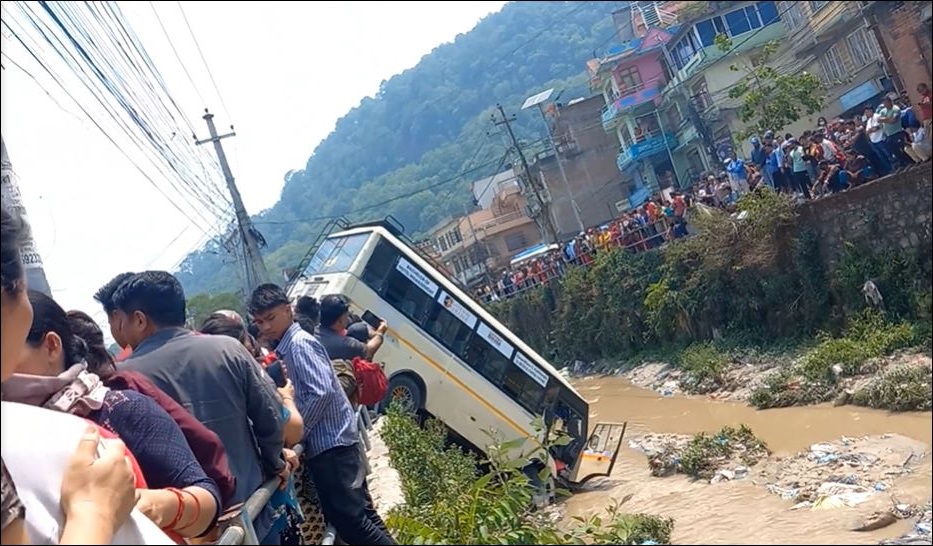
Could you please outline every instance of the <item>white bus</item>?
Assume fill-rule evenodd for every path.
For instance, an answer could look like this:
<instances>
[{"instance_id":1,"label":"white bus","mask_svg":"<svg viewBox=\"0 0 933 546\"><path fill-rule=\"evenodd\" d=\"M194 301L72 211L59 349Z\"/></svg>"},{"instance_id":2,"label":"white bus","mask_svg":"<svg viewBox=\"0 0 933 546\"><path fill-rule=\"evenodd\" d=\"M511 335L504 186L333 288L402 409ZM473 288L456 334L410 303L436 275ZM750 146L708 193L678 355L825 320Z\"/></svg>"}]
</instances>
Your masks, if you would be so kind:
<instances>
[{"instance_id":1,"label":"white bus","mask_svg":"<svg viewBox=\"0 0 933 546\"><path fill-rule=\"evenodd\" d=\"M398 399L410 409L441 420L455 435L483 453L491 441L490 431L496 431L501 440L535 437L535 418L543 416L550 435L564 434L570 437L569 444L551 447L546 461L530 461L529 469L549 466L551 478L574 487L596 476L609 476L615 463L626 425L606 422L595 426L588 440L589 404L557 370L442 274L406 242L399 228L386 221L372 223L349 226L325 237L289 289L291 301L306 295L319 298L329 294L341 294L349 300L352 312L363 316L367 311L387 321L389 328L376 359L384 364L389 383L387 402ZM537 438L521 448L527 453L547 438Z\"/></svg>"}]
</instances>

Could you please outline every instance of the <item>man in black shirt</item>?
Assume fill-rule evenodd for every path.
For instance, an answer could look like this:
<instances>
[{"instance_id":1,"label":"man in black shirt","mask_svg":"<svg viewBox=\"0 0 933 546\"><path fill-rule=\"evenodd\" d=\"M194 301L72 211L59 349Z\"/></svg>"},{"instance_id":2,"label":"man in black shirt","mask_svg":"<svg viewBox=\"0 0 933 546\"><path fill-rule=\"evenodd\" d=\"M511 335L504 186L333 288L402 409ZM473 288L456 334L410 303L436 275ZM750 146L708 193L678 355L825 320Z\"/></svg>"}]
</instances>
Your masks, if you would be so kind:
<instances>
[{"instance_id":1,"label":"man in black shirt","mask_svg":"<svg viewBox=\"0 0 933 546\"><path fill-rule=\"evenodd\" d=\"M365 343L345 334L350 321L349 306L345 298L339 295L328 295L323 297L320 303L320 325L317 337L324 346L332 360L342 359L351 360L356 357L371 360L383 342L383 336L387 329L386 321L381 321Z\"/></svg>"}]
</instances>

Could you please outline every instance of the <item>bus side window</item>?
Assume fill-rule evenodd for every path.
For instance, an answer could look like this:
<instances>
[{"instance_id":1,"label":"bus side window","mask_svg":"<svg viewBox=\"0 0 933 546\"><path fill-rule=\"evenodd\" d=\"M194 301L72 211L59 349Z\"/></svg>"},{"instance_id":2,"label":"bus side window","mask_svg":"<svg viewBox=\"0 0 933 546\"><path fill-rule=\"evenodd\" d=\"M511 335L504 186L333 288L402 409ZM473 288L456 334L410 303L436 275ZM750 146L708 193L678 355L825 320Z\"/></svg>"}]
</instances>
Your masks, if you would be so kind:
<instances>
[{"instance_id":1,"label":"bus side window","mask_svg":"<svg viewBox=\"0 0 933 546\"><path fill-rule=\"evenodd\" d=\"M533 414L539 413L539 405L545 390L523 371L514 364L510 363L505 374L502 385L502 389L507 395Z\"/></svg>"},{"instance_id":2,"label":"bus side window","mask_svg":"<svg viewBox=\"0 0 933 546\"><path fill-rule=\"evenodd\" d=\"M466 345L466 349L463 355L463 360L474 369L497 386L501 384L501 380L504 373L510 362L497 350L479 335L472 335Z\"/></svg>"},{"instance_id":3,"label":"bus side window","mask_svg":"<svg viewBox=\"0 0 933 546\"><path fill-rule=\"evenodd\" d=\"M427 319L425 329L436 339L456 355L461 355L470 336L472 329L446 309L441 303L435 301Z\"/></svg>"}]
</instances>

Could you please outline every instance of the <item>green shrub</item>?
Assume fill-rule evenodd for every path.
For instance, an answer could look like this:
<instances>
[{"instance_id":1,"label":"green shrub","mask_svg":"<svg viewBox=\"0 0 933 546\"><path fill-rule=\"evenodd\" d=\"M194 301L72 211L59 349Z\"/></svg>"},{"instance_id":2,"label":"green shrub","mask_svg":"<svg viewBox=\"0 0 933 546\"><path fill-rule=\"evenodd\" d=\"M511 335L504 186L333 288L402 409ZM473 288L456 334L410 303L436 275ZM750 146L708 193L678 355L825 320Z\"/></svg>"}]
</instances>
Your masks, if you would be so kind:
<instances>
[{"instance_id":1,"label":"green shrub","mask_svg":"<svg viewBox=\"0 0 933 546\"><path fill-rule=\"evenodd\" d=\"M691 439L681 454L678 471L694 478L703 479L711 479L724 460L734 457L739 457L744 464L750 465L755 463L759 458L768 454L767 446L754 435L750 428L745 425L740 425L738 429L728 426L722 428L720 432L714 435L698 434Z\"/></svg>"},{"instance_id":2,"label":"green shrub","mask_svg":"<svg viewBox=\"0 0 933 546\"><path fill-rule=\"evenodd\" d=\"M787 368L767 377L762 385L753 391L749 398L749 404L760 409L778 408L816 404L831 400L835 393L835 385L821 379L802 380L796 373L795 369Z\"/></svg>"},{"instance_id":3,"label":"green shrub","mask_svg":"<svg viewBox=\"0 0 933 546\"><path fill-rule=\"evenodd\" d=\"M391 464L399 473L406 502L410 505L431 505L447 495L459 495L477 476L477 459L455 447L446 447L448 433L445 425L440 421L428 420L421 429L414 418L404 413L393 404L389 410L381 435L391 455Z\"/></svg>"},{"instance_id":4,"label":"green shrub","mask_svg":"<svg viewBox=\"0 0 933 546\"><path fill-rule=\"evenodd\" d=\"M871 381L868 385L857 391L853 397L853 403L857 405L899 411L930 411L933 404L933 369L929 366L902 366L889 371Z\"/></svg>"},{"instance_id":5,"label":"green shrub","mask_svg":"<svg viewBox=\"0 0 933 546\"><path fill-rule=\"evenodd\" d=\"M681 367L684 372L684 376L681 382L684 389L690 392L703 394L717 390L726 386L726 373L729 367L730 360L728 356L709 343L693 344L682 351L679 358Z\"/></svg>"},{"instance_id":6,"label":"green shrub","mask_svg":"<svg viewBox=\"0 0 933 546\"><path fill-rule=\"evenodd\" d=\"M767 378L763 385L752 393L749 403L761 409L819 403L830 400L837 394L839 378L854 376L875 371L867 366L871 360L913 345L917 342L913 326L905 322L888 323L881 312L873 309L866 309L851 317L845 332L845 337L833 338L821 333L819 343L805 354L793 368L784 370Z\"/></svg>"},{"instance_id":7,"label":"green shrub","mask_svg":"<svg viewBox=\"0 0 933 546\"><path fill-rule=\"evenodd\" d=\"M387 522L399 544L519 544L526 545L549 544L640 544L649 540L659 544L669 544L673 521L645 514L622 514L619 505L610 506L606 517L575 518L569 525L558 525L533 508L534 491L522 469L522 462L501 460L494 454L489 462L491 472L479 476L474 471L476 460L458 449L444 448L443 425L429 420L422 431L413 419L390 408L382 434L389 449L391 463L399 472L407 503L390 512ZM520 442L511 442L490 449L490 454L506 453Z\"/></svg>"},{"instance_id":8,"label":"green shrub","mask_svg":"<svg viewBox=\"0 0 933 546\"><path fill-rule=\"evenodd\" d=\"M823 340L844 337L859 342L859 336L844 335L846 325L867 308L861 289L868 279L877 283L884 298L885 319L903 325L887 339L871 335L871 342L859 348L847 342L830 342L804 366L811 381L831 381L832 365L839 363L847 374L857 373L863 359L862 347L871 354L883 354L904 343L908 323L913 324L916 338L932 345L930 270L925 265L929 251L886 248L882 250L846 244L829 272L816 234L797 228L793 203L787 197L770 191L756 191L742 198L737 206L748 213L742 221L716 210L695 208L688 219L697 234L670 243L661 249L633 254L619 249L599 253L591 266L571 269L559 283L528 292L515 302L492 304L493 312L539 352L561 361L609 359L629 360L648 350L661 351L727 337L768 341L808 337L821 330L827 332Z\"/></svg>"}]
</instances>

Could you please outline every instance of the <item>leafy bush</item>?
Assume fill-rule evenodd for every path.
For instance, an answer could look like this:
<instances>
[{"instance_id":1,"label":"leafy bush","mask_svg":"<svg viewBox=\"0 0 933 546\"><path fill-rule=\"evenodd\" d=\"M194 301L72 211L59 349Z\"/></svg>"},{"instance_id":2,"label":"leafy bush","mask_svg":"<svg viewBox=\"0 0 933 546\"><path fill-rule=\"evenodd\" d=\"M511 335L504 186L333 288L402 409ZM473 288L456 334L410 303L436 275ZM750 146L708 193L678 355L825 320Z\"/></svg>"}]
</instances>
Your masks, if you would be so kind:
<instances>
[{"instance_id":1,"label":"leafy bush","mask_svg":"<svg viewBox=\"0 0 933 546\"><path fill-rule=\"evenodd\" d=\"M391 408L382 435L388 446L392 465L399 471L406 497L406 504L393 510L387 521L399 544L524 544L640 544L650 540L659 544L669 544L673 520L642 514L622 514L619 505L610 506L606 517L575 518L570 525L558 525L533 508L534 490L519 461L507 461L500 458L521 442L510 442L491 449L490 472L481 476L474 472L476 459L456 449L444 447L443 425L435 421L428 421L424 430L420 429L415 420Z\"/></svg>"},{"instance_id":2,"label":"leafy bush","mask_svg":"<svg viewBox=\"0 0 933 546\"><path fill-rule=\"evenodd\" d=\"M753 393L748 401L760 409L819 403L832 399L839 389L839 379L874 372L869 366L871 360L914 345L917 340L913 327L906 322L889 323L878 310L866 309L854 316L849 322L844 337L833 338L821 333L819 343L804 355L793 368L784 370L767 378L764 384Z\"/></svg>"},{"instance_id":3,"label":"leafy bush","mask_svg":"<svg viewBox=\"0 0 933 546\"><path fill-rule=\"evenodd\" d=\"M555 287L537 289L517 299L528 299L523 303L504 302L491 307L495 314L540 352L563 361L608 359L628 360L640 354L726 338L766 341L807 338L822 329L828 333L819 338L826 345L803 366L810 381L830 382L832 365L838 363L851 375L864 362L863 347L869 355L882 354L905 342L908 321L913 323L918 340L933 339L933 298L929 288L931 276L924 251L897 249L876 250L847 244L829 275L815 233L797 229L793 203L786 197L764 189L742 197L737 208L748 213L742 221L716 210L697 208L688 217L697 234L670 243L662 249L634 254L618 250L598 253L593 266L572 269ZM888 340L872 334L867 347L857 335L843 334L847 321L851 330L867 306L861 290L867 279L877 283L884 298L884 317L900 325L895 330L886 325ZM841 337L855 341L832 341Z\"/></svg>"},{"instance_id":4,"label":"leafy bush","mask_svg":"<svg viewBox=\"0 0 933 546\"><path fill-rule=\"evenodd\" d=\"M933 369L929 366L902 366L889 371L876 378L865 387L856 392L853 398L853 403L862 406L887 409L895 411L930 411L933 407Z\"/></svg>"},{"instance_id":5,"label":"leafy bush","mask_svg":"<svg viewBox=\"0 0 933 546\"><path fill-rule=\"evenodd\" d=\"M738 429L728 426L722 428L720 432L714 435L698 434L691 439L681 454L678 471L695 478L702 479L711 479L723 462L734 457L740 458L744 464L750 465L755 463L759 458L768 454L768 450L765 444L754 435L750 428L745 425L740 425Z\"/></svg>"},{"instance_id":6,"label":"leafy bush","mask_svg":"<svg viewBox=\"0 0 933 546\"><path fill-rule=\"evenodd\" d=\"M419 428L416 421L392 405L381 434L391 455L392 465L399 473L406 502L410 505L432 505L445 495L459 496L477 476L477 459L456 447L447 447L447 430L444 424L435 420L426 421L423 429Z\"/></svg>"},{"instance_id":7,"label":"leafy bush","mask_svg":"<svg viewBox=\"0 0 933 546\"><path fill-rule=\"evenodd\" d=\"M679 358L681 367L684 372L684 377L681 382L684 389L694 393L707 393L726 387L726 373L728 369L730 360L728 356L709 343L693 344L682 351Z\"/></svg>"}]
</instances>

